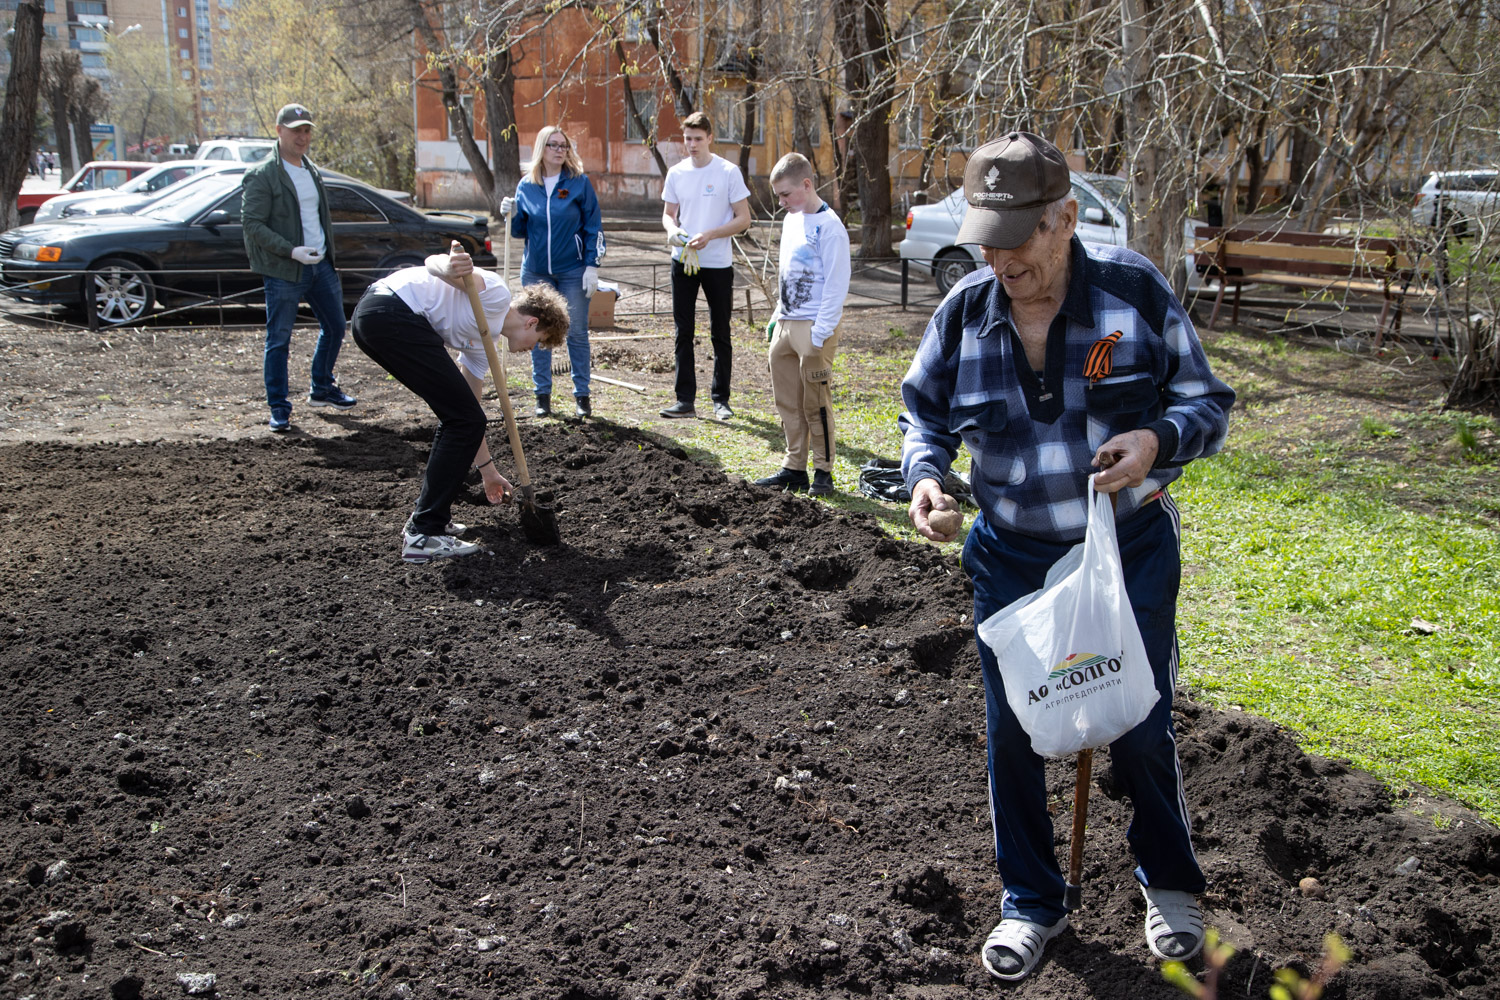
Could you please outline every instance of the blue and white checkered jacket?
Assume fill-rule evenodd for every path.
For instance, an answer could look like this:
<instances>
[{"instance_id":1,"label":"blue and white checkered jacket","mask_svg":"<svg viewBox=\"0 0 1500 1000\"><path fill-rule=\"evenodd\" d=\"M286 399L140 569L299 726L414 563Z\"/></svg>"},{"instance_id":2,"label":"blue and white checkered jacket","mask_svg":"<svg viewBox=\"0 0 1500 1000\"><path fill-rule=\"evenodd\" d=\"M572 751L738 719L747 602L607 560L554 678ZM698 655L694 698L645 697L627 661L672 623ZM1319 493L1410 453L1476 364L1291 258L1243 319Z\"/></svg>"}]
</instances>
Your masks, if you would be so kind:
<instances>
[{"instance_id":1,"label":"blue and white checkered jacket","mask_svg":"<svg viewBox=\"0 0 1500 1000\"><path fill-rule=\"evenodd\" d=\"M1097 447L1118 434L1146 427L1161 440L1155 466L1142 486L1121 491L1116 515L1123 521L1179 475L1185 462L1218 452L1225 438L1235 392L1213 375L1191 321L1158 270L1144 256L1121 247L1083 243L1072 239L1070 285L1048 340L1043 379L1034 374L1010 318L1010 299L990 268L982 268L959 281L934 314L902 385L903 475L909 488L924 478L943 479L962 440L972 458L971 480L977 503L993 525L1032 537L1068 543L1082 538L1087 524L1087 479ZM1118 331L1108 374L1093 381L1084 372L1097 343Z\"/></svg>"}]
</instances>

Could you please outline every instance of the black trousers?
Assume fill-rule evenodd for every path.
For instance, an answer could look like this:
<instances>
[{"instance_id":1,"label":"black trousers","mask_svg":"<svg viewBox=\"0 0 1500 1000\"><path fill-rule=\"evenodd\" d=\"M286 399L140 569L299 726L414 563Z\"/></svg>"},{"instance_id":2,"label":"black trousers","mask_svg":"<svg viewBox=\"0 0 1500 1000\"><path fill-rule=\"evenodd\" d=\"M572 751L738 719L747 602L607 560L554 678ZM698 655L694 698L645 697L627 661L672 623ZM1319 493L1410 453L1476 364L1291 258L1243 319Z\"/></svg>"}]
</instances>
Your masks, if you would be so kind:
<instances>
[{"instance_id":1,"label":"black trousers","mask_svg":"<svg viewBox=\"0 0 1500 1000\"><path fill-rule=\"evenodd\" d=\"M415 512L407 522L407 529L416 534L443 535L451 517L451 506L462 485L486 430L486 415L443 342L426 318L415 313L395 294L367 292L357 305L351 321L352 337L363 352L428 404L439 420Z\"/></svg>"},{"instance_id":2,"label":"black trousers","mask_svg":"<svg viewBox=\"0 0 1500 1000\"><path fill-rule=\"evenodd\" d=\"M713 403L729 402L732 365L732 348L730 333L734 267L703 268L693 275L686 274L681 263L675 260L672 269L672 292L675 329L675 396L679 402L694 404L697 389L694 349L697 297L701 286L710 313L710 337L714 359L710 396Z\"/></svg>"}]
</instances>

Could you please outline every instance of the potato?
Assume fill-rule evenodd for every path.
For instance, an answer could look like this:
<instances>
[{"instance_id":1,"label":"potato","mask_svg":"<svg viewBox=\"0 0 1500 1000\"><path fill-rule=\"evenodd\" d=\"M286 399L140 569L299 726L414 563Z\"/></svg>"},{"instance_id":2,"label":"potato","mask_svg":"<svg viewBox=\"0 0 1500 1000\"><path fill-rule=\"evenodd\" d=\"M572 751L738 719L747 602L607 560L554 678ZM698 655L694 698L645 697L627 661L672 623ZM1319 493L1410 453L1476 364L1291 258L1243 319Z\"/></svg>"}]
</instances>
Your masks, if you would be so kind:
<instances>
[{"instance_id":1,"label":"potato","mask_svg":"<svg viewBox=\"0 0 1500 1000\"><path fill-rule=\"evenodd\" d=\"M928 518L930 527L937 533L947 536L955 535L961 527L964 519L957 502L951 495L943 494L942 501L947 509L936 509L930 512Z\"/></svg>"}]
</instances>

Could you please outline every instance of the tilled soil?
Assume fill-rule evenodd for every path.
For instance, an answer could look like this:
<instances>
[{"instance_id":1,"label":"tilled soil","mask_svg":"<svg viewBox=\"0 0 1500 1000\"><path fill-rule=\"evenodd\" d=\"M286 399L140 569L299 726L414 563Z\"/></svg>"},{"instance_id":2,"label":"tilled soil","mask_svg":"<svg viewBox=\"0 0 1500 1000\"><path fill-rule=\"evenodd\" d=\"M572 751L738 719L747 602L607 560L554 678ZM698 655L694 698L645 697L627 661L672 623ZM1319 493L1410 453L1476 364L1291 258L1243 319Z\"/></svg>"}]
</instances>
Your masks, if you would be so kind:
<instances>
[{"instance_id":1,"label":"tilled soil","mask_svg":"<svg viewBox=\"0 0 1500 1000\"><path fill-rule=\"evenodd\" d=\"M982 704L964 574L949 555L885 538L873 518L759 490L694 464L668 441L603 422L527 426L528 456L554 497L565 545L541 549L526 542L513 511L487 508L475 488L455 510L488 553L419 569L398 561L398 531L415 495L431 429L416 422L340 436L147 444L19 444L0 448L1 801L0 961L13 996L295 996L615 998L878 996L945 998L995 993L975 956L1000 907L985 795ZM1277 966L1315 967L1326 932L1338 932L1355 953L1326 995L1336 998L1497 997L1500 837L1456 807L1441 826L1402 809L1374 778L1300 752L1286 733L1254 717L1212 711L1181 699L1177 719L1210 920L1236 948L1220 996L1265 997ZM1015 997L1173 998L1146 948L1124 831L1130 816L1102 751L1095 762L1082 912ZM1049 765L1060 856L1065 856L1074 776L1068 761Z\"/></svg>"}]
</instances>

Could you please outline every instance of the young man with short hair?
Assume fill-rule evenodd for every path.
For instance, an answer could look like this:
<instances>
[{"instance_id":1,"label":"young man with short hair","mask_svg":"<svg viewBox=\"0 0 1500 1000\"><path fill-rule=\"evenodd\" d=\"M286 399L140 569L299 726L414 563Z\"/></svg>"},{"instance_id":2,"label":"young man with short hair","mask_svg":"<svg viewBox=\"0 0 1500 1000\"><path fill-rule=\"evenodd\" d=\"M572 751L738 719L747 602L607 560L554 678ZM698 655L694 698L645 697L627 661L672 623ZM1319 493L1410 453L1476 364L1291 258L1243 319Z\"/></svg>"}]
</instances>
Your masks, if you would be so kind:
<instances>
[{"instance_id":1,"label":"young man with short hair","mask_svg":"<svg viewBox=\"0 0 1500 1000\"><path fill-rule=\"evenodd\" d=\"M749 191L737 167L712 152L713 126L707 115L696 111L682 121L683 142L689 157L669 168L663 187L664 210L662 220L673 252L672 281L675 334L675 404L659 412L666 418L695 417L696 378L694 352L697 295L701 287L709 308L711 342L715 361L710 391L716 419L727 420L734 416L729 406L732 353L730 334L733 282L733 255L731 237L750 228Z\"/></svg>"},{"instance_id":2,"label":"young man with short hair","mask_svg":"<svg viewBox=\"0 0 1500 1000\"><path fill-rule=\"evenodd\" d=\"M306 154L312 140L312 115L302 104L288 104L277 115L277 152L245 172L242 202L243 237L251 269L264 277L267 318L263 371L271 432L288 431L292 409L288 394L287 368L290 339L299 303L307 300L321 326L311 365L310 406L349 409L358 402L338 388L333 372L345 331L341 282L334 265L333 232L328 198L320 173Z\"/></svg>"},{"instance_id":3,"label":"young man with short hair","mask_svg":"<svg viewBox=\"0 0 1500 1000\"><path fill-rule=\"evenodd\" d=\"M756 485L784 491L825 495L833 493L834 420L829 389L831 365L837 346L839 324L849 284L851 270L850 243L845 225L816 192L812 164L801 154L787 153L773 168L769 177L772 189L785 213L780 244L778 302L768 326L769 342L768 357L774 400L788 444L782 468L774 475L754 481ZM810 449L815 472L810 484L806 466Z\"/></svg>"},{"instance_id":4,"label":"young man with short hair","mask_svg":"<svg viewBox=\"0 0 1500 1000\"><path fill-rule=\"evenodd\" d=\"M484 437L487 420L480 402L486 372L498 380L500 373L491 371L464 281L466 276L476 283L480 305L496 335L496 350L528 351L537 345L548 350L562 345L571 324L567 301L549 285L526 286L513 296L501 276L478 268L456 240L448 253L428 256L424 267L406 267L374 282L356 306L351 323L355 343L373 360L427 403L439 420L419 497L403 531L402 558L412 564L475 554L481 547L460 538L467 528L451 521L451 505L471 468L479 471L490 503L506 502L512 487L496 468ZM460 352L456 365L451 356L453 350Z\"/></svg>"}]
</instances>

